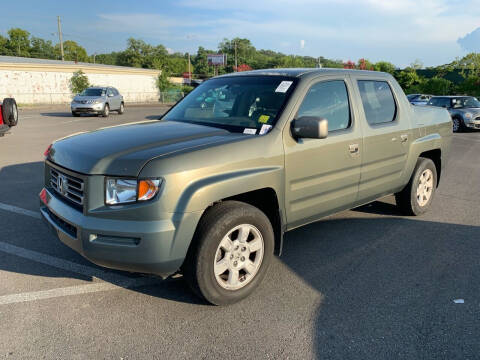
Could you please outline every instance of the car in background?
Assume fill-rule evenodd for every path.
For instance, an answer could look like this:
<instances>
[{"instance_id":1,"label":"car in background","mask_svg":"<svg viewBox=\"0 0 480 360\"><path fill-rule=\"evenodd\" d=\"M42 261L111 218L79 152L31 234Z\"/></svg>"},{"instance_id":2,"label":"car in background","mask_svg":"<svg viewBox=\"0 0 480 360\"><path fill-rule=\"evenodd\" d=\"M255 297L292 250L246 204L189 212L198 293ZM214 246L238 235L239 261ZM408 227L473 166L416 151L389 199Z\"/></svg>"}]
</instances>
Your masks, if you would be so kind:
<instances>
[{"instance_id":1,"label":"car in background","mask_svg":"<svg viewBox=\"0 0 480 360\"><path fill-rule=\"evenodd\" d=\"M452 118L452 124L453 132L459 132L468 128L471 129L480 129L480 101L476 98L472 96L436 96L431 98L427 105L446 108L449 112Z\"/></svg>"},{"instance_id":2,"label":"car in background","mask_svg":"<svg viewBox=\"0 0 480 360\"><path fill-rule=\"evenodd\" d=\"M17 125L18 121L18 108L15 99L11 98L5 98L0 104L0 137L4 136L10 129L12 127Z\"/></svg>"},{"instance_id":3,"label":"car in background","mask_svg":"<svg viewBox=\"0 0 480 360\"><path fill-rule=\"evenodd\" d=\"M407 98L411 104L416 105L426 105L428 102L433 96L434 95L418 94L411 94L407 95Z\"/></svg>"},{"instance_id":4,"label":"car in background","mask_svg":"<svg viewBox=\"0 0 480 360\"><path fill-rule=\"evenodd\" d=\"M75 96L71 103L71 111L73 116L80 116L80 114L94 114L101 115L104 117L108 117L111 111L116 111L120 114L123 114L125 106L123 97L118 90L112 87L89 87L79 94Z\"/></svg>"}]
</instances>

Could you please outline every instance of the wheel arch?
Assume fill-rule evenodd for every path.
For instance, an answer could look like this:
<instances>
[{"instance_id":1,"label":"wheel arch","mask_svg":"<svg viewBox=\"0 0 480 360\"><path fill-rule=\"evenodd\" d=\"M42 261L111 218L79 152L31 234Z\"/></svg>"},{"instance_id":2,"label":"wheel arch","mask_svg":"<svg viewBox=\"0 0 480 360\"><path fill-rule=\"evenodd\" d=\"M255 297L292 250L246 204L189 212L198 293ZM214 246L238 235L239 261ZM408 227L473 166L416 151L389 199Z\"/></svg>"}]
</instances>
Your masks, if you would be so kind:
<instances>
[{"instance_id":1,"label":"wheel arch","mask_svg":"<svg viewBox=\"0 0 480 360\"><path fill-rule=\"evenodd\" d=\"M423 152L419 155L419 157L431 159L435 165L436 170L437 174L437 182L436 186L438 187L440 180L442 168L442 163L441 150L442 149L439 148L435 149Z\"/></svg>"}]
</instances>

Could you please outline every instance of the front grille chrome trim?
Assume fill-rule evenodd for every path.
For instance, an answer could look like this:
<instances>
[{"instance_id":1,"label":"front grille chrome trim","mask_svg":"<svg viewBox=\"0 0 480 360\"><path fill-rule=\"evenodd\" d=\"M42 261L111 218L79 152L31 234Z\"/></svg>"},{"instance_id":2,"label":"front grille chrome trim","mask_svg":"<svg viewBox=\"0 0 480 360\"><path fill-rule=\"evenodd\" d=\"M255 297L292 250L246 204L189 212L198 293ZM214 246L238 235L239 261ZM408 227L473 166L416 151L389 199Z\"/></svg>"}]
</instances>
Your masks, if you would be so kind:
<instances>
[{"instance_id":1,"label":"front grille chrome trim","mask_svg":"<svg viewBox=\"0 0 480 360\"><path fill-rule=\"evenodd\" d=\"M84 202L84 180L71 176L54 168L50 168L50 186L61 196L69 200L78 205L83 206ZM59 177L63 178L62 179L62 189L59 188Z\"/></svg>"}]
</instances>

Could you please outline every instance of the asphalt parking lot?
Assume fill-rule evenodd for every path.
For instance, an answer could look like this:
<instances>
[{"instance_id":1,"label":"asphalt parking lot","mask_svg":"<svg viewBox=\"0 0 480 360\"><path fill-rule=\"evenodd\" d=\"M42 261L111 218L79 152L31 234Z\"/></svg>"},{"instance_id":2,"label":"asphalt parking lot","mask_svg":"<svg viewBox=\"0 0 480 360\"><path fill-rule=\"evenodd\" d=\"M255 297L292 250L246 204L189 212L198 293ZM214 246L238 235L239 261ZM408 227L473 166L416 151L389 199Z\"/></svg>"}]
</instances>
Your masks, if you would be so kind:
<instances>
[{"instance_id":1,"label":"asphalt parking lot","mask_svg":"<svg viewBox=\"0 0 480 360\"><path fill-rule=\"evenodd\" d=\"M264 283L251 297L240 303L227 307L210 306L193 296L180 277L164 280L100 268L85 260L57 240L39 218L37 196L43 185L43 153L52 140L73 133L129 122L156 118L167 109L160 106L128 107L124 115L112 114L109 118L91 117L72 118L67 109L21 110L19 126L0 140L0 358L68 358L77 359L112 358L207 359L211 358L248 359L386 359L479 359L480 349L480 132L454 134L451 157L430 213L418 218L401 216L397 211L392 196L351 211L344 212L286 234L283 257L275 258ZM454 303L461 298L465 303Z\"/></svg>"}]
</instances>

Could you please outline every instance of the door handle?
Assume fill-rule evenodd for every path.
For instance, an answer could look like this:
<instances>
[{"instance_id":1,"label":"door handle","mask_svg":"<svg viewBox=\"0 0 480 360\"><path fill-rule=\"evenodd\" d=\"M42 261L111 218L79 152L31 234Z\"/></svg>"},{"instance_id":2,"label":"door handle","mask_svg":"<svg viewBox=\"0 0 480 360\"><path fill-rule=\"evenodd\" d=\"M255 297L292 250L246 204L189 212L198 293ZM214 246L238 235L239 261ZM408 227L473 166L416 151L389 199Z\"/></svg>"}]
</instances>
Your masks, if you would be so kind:
<instances>
[{"instance_id":1,"label":"door handle","mask_svg":"<svg viewBox=\"0 0 480 360\"><path fill-rule=\"evenodd\" d=\"M401 143L405 143L408 139L408 135L407 134L403 134L400 136L401 142Z\"/></svg>"},{"instance_id":2,"label":"door handle","mask_svg":"<svg viewBox=\"0 0 480 360\"><path fill-rule=\"evenodd\" d=\"M354 155L359 153L359 145L357 144L350 144L349 147L349 152Z\"/></svg>"}]
</instances>

